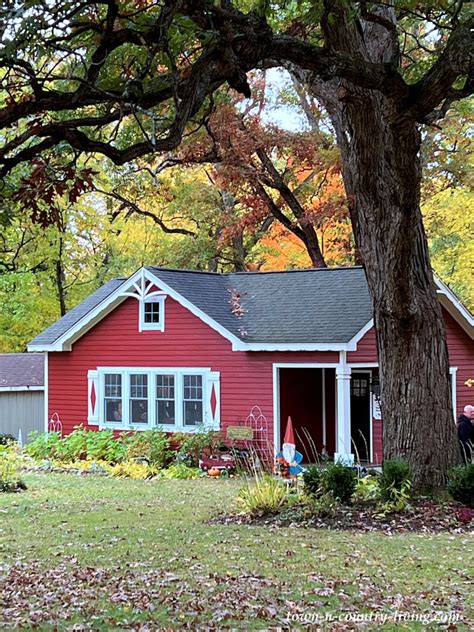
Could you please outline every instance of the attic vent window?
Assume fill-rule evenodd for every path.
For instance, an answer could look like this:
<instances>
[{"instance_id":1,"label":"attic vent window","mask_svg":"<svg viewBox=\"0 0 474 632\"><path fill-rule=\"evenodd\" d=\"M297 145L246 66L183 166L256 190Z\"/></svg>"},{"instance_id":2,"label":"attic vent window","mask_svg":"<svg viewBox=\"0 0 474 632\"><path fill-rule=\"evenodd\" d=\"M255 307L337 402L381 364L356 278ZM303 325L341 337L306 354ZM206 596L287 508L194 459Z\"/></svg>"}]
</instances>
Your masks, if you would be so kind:
<instances>
[{"instance_id":1,"label":"attic vent window","mask_svg":"<svg viewBox=\"0 0 474 632\"><path fill-rule=\"evenodd\" d=\"M153 330L164 331L165 296L160 294L159 296L147 297L143 300L140 301L139 313L140 323L140 331L147 330Z\"/></svg>"},{"instance_id":2,"label":"attic vent window","mask_svg":"<svg viewBox=\"0 0 474 632\"><path fill-rule=\"evenodd\" d=\"M160 323L161 311L161 306L159 302L146 302L144 305L144 323L153 323L155 324Z\"/></svg>"}]
</instances>

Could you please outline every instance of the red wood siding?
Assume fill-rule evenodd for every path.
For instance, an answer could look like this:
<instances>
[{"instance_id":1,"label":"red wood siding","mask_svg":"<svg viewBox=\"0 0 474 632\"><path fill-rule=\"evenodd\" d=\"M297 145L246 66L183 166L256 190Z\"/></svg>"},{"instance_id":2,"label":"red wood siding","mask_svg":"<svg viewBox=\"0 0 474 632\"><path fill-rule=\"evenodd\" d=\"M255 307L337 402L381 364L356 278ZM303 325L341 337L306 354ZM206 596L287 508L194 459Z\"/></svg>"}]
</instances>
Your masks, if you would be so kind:
<instances>
[{"instance_id":1,"label":"red wood siding","mask_svg":"<svg viewBox=\"0 0 474 632\"><path fill-rule=\"evenodd\" d=\"M372 327L357 344L357 351L353 352L348 352L347 357L347 363L362 363L367 362L369 363L378 362L376 347L375 331L373 327Z\"/></svg>"},{"instance_id":2,"label":"red wood siding","mask_svg":"<svg viewBox=\"0 0 474 632\"><path fill-rule=\"evenodd\" d=\"M138 332L138 302L130 297L125 301L73 345L71 352L49 352L49 417L56 411L62 420L64 432L69 432L79 424L87 425L87 370L103 366L132 367L207 367L220 372L221 406L221 428L243 422L254 405L260 406L268 421L269 431L269 442L273 442L273 362L338 362L338 352L313 353L271 352L232 352L230 343L177 302L168 297L165 306L165 332L149 331Z\"/></svg>"},{"instance_id":3,"label":"red wood siding","mask_svg":"<svg viewBox=\"0 0 474 632\"><path fill-rule=\"evenodd\" d=\"M474 388L467 387L465 383L468 378L474 378L474 343L464 331L446 311L444 313L448 344L449 362L451 367L457 367L456 380L457 406L457 416L461 413L464 407L468 404L474 405Z\"/></svg>"},{"instance_id":4,"label":"red wood siding","mask_svg":"<svg viewBox=\"0 0 474 632\"><path fill-rule=\"evenodd\" d=\"M465 385L466 379L474 377L474 343L448 312L443 309L448 344L449 360L450 367L457 367L456 379L457 415L459 415L467 404L474 404L474 389ZM373 328L359 341L357 351L348 353L347 357L349 363L377 362L375 332ZM382 421L373 420L373 454L374 462L377 462L377 455L381 456L383 452L382 439Z\"/></svg>"},{"instance_id":5,"label":"red wood siding","mask_svg":"<svg viewBox=\"0 0 474 632\"><path fill-rule=\"evenodd\" d=\"M87 425L87 371L102 366L134 367L207 367L220 372L221 398L221 428L243 422L254 404L260 406L268 421L269 441L273 443L273 363L338 363L339 354L334 352L232 352L229 342L174 300L168 297L165 306L165 332L151 331L138 332L138 302L129 298L74 344L71 352L49 353L49 418L55 411L59 414L66 434L79 424ZM474 390L463 385L469 377L474 377L473 343L447 312L445 316L451 366L457 366L457 409L459 414L467 403L474 404ZM357 352L348 353L348 363L377 362L374 330L370 330L359 343ZM373 420L373 454L375 459L382 454L382 423ZM327 402L329 411L334 410L333 382L327 378ZM330 432L331 412L328 416L328 449L331 454L334 449L334 434ZM287 421L282 414L282 426Z\"/></svg>"}]
</instances>

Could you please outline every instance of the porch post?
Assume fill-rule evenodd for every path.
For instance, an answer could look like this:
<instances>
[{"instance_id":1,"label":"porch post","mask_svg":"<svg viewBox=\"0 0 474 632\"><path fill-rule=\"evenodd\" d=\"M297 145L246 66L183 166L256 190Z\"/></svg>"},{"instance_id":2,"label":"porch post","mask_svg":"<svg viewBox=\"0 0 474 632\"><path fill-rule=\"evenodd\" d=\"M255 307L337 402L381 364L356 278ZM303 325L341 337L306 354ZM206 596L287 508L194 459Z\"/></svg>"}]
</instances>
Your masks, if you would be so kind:
<instances>
[{"instance_id":1,"label":"porch post","mask_svg":"<svg viewBox=\"0 0 474 632\"><path fill-rule=\"evenodd\" d=\"M340 361L336 369L337 395L337 432L336 451L334 455L334 462L340 461L349 464L353 464L354 460L354 456L351 451L352 447L351 442L351 420L350 397L350 391L351 369L347 366L346 359L346 351L340 351Z\"/></svg>"}]
</instances>

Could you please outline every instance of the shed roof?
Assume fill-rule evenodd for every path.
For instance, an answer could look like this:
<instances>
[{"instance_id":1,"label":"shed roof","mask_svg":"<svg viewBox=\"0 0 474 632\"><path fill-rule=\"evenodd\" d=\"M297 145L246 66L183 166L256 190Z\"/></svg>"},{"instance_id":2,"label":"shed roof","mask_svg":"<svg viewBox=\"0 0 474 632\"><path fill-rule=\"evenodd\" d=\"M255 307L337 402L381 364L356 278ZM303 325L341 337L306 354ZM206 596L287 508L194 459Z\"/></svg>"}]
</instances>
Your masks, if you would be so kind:
<instances>
[{"instance_id":1,"label":"shed roof","mask_svg":"<svg viewBox=\"0 0 474 632\"><path fill-rule=\"evenodd\" d=\"M8 353L6 354L0 354L0 388L15 388L44 386L44 355L41 353Z\"/></svg>"}]
</instances>

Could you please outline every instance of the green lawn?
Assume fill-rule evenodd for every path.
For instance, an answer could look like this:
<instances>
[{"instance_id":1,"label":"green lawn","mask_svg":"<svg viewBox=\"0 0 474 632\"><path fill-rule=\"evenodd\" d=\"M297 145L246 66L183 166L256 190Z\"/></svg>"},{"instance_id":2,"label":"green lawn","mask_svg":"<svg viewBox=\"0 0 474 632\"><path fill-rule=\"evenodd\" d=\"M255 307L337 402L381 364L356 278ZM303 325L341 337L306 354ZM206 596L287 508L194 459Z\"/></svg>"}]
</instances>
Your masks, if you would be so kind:
<instances>
[{"instance_id":1,"label":"green lawn","mask_svg":"<svg viewBox=\"0 0 474 632\"><path fill-rule=\"evenodd\" d=\"M138 481L45 474L27 476L28 491L20 494L0 494L0 627L47 630L58 629L94 630L178 628L195 627L259 629L275 626L300 628L299 616L318 623L317 617L327 617L324 629L352 629L358 624L367 629L440 629L439 623L403 621L403 617L455 613L462 617L457 629L467 629L472 622L472 590L468 582L472 567L473 535L406 533L408 534L356 533L295 528L271 528L243 525L209 525L207 519L232 508L240 484L239 480ZM372 624L353 623L354 619L372 616Z\"/></svg>"}]
</instances>

